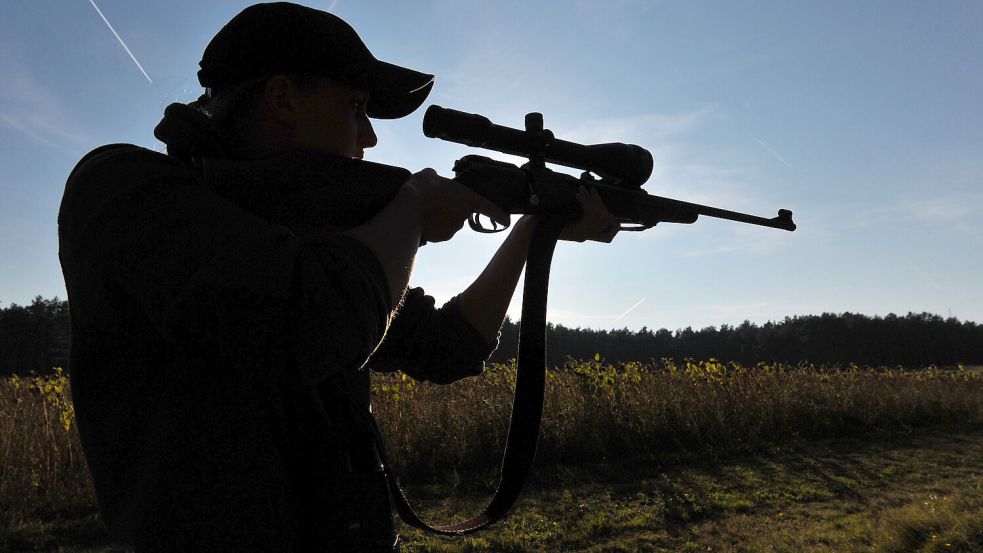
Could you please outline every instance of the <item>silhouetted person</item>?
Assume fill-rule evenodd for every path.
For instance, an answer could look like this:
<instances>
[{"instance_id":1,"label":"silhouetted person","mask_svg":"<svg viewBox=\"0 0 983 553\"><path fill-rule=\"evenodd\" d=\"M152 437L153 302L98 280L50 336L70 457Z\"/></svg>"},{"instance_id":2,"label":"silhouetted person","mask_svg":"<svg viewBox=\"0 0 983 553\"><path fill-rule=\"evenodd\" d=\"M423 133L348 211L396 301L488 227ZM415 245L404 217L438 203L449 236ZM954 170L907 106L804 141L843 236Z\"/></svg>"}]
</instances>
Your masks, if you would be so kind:
<instances>
[{"instance_id":1,"label":"silhouetted person","mask_svg":"<svg viewBox=\"0 0 983 553\"><path fill-rule=\"evenodd\" d=\"M491 351L523 265L534 219L522 218L474 284L440 308L418 288L406 289L419 244L450 239L474 211L504 222L508 216L482 197L429 169L413 174L360 160L377 141L369 118L403 118L424 103L435 77L376 60L349 25L331 14L289 3L254 5L236 16L214 37L203 54L199 79L207 91L196 103L170 105L155 133L169 147L167 155L130 145L108 145L87 154L69 177L59 216L60 255L70 301L72 325L71 378L79 430L103 517L113 537L143 551L389 551L398 547L388 491L373 436L369 400L369 370L404 371L417 379L446 383L480 373ZM618 230L596 195L584 192L579 198L587 216L565 230L565 238L610 240Z\"/></svg>"}]
</instances>

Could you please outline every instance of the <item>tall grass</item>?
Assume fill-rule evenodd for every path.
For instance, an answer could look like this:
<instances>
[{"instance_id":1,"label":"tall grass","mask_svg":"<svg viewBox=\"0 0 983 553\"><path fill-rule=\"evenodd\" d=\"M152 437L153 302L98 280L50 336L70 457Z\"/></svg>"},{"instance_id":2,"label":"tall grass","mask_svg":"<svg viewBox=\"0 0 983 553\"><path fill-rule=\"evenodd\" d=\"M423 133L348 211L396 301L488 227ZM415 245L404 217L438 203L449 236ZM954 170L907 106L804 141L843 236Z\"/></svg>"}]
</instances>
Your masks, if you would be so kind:
<instances>
[{"instance_id":1,"label":"tall grass","mask_svg":"<svg viewBox=\"0 0 983 553\"><path fill-rule=\"evenodd\" d=\"M874 431L902 431L934 425L951 425L966 428L983 424L983 375L962 369L942 370L932 367L915 371L893 368L791 366L762 364L752 367L709 361L630 363L613 366L597 361L572 362L548 375L543 424L536 463L600 461L611 459L665 460L692 454L721 455L756 449L793 440L854 436ZM398 375L382 375L375 380L375 410L394 465L403 474L421 476L494 468L504 443L514 382L515 366L495 365L481 377L446 386L418 385Z\"/></svg>"},{"instance_id":2,"label":"tall grass","mask_svg":"<svg viewBox=\"0 0 983 553\"><path fill-rule=\"evenodd\" d=\"M37 525L37 521L60 517L70 518L90 514L95 506L94 494L74 423L74 410L71 402L68 378L55 368L55 376L9 377L0 379L0 550L4 544L4 532L26 526Z\"/></svg>"},{"instance_id":3,"label":"tall grass","mask_svg":"<svg viewBox=\"0 0 983 553\"><path fill-rule=\"evenodd\" d=\"M548 374L545 414L536 464L588 462L626 458L662 460L681 454L729 454L793 440L854 435L875 430L902 430L941 424L968 428L983 424L983 374L960 370L916 370L767 365L744 367L714 361L609 365L597 361L573 362ZM508 423L516 369L510 365L493 365L481 376L444 387L417 383L400 374L377 375L373 381L374 409L396 469L405 477L444 480L448 472L462 479L497 467ZM76 432L67 379L59 373L52 377L9 377L0 379L0 533L34 518L93 512L96 503Z\"/></svg>"}]
</instances>

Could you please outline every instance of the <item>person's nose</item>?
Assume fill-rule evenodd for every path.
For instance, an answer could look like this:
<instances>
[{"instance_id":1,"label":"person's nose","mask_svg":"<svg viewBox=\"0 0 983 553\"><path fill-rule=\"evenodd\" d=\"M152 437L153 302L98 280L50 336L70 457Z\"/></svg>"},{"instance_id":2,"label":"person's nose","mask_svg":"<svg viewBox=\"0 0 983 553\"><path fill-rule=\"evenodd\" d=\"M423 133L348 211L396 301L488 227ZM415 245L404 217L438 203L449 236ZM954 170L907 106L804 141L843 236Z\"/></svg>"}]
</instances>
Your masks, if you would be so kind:
<instances>
[{"instance_id":1,"label":"person's nose","mask_svg":"<svg viewBox=\"0 0 983 553\"><path fill-rule=\"evenodd\" d=\"M369 118L363 115L360 122L357 141L359 149L364 149L374 147L378 141Z\"/></svg>"}]
</instances>

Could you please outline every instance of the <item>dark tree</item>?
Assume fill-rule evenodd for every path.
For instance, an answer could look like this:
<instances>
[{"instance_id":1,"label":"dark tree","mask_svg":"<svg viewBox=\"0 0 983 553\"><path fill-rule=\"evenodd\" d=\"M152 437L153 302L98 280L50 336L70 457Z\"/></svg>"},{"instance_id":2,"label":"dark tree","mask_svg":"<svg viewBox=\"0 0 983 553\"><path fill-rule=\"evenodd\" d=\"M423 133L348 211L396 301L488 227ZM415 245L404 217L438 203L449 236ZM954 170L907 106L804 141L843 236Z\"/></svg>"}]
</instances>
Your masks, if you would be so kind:
<instances>
[{"instance_id":1,"label":"dark tree","mask_svg":"<svg viewBox=\"0 0 983 553\"><path fill-rule=\"evenodd\" d=\"M791 317L759 326L746 321L737 326L724 325L696 330L689 327L673 331L663 328L654 331L645 326L635 333L627 329L601 330L568 327L558 324L548 324L548 365L561 366L568 358L591 359L598 353L606 362L644 361L672 358L715 359L752 365L762 361L791 363L808 362L819 364L922 367L928 365L948 366L958 363L983 364L983 325L927 313L874 317L846 312ZM28 307L15 304L0 309L0 374L49 373L54 366L68 370L68 353L70 344L69 305L56 297L47 301L38 295ZM501 347L491 356L493 362L504 362L515 356L520 324L507 318L501 331Z\"/></svg>"},{"instance_id":2,"label":"dark tree","mask_svg":"<svg viewBox=\"0 0 983 553\"><path fill-rule=\"evenodd\" d=\"M552 366L562 365L566 358L589 359L598 354L608 362L657 360L663 358L715 359L750 364L761 362L810 363L841 366L856 363L862 365L920 367L932 364L942 366L964 363L975 364L983 363L983 325L926 313L875 317L846 312L847 313L787 317L781 322L768 322L760 327L747 321L738 326L708 327L698 330L688 327L673 332L663 328L654 332L646 327L636 332L617 330L570 329L561 325L550 325L548 331L548 363ZM515 345L518 338L518 325L507 319L502 332L502 345L491 360L501 362L515 356Z\"/></svg>"},{"instance_id":3,"label":"dark tree","mask_svg":"<svg viewBox=\"0 0 983 553\"><path fill-rule=\"evenodd\" d=\"M26 374L33 372L40 374L51 372L54 367L61 367L68 370L68 352L70 344L70 332L68 303L57 298L47 300L38 295L29 306L12 304L7 308L0 309L0 374Z\"/></svg>"}]
</instances>

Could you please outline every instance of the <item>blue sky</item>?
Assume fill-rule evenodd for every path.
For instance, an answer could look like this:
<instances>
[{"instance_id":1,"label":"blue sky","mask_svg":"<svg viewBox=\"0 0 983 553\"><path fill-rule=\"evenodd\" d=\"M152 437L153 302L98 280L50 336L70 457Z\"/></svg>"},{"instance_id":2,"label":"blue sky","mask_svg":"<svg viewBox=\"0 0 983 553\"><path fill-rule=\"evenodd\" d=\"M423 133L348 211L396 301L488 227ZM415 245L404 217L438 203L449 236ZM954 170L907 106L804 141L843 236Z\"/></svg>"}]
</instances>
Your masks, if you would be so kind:
<instances>
[{"instance_id":1,"label":"blue sky","mask_svg":"<svg viewBox=\"0 0 983 553\"><path fill-rule=\"evenodd\" d=\"M307 3L338 14L356 28L377 57L439 75L430 103L483 114L500 124L519 128L526 112L539 110L558 138L593 143L620 141L638 144L654 152L656 168L645 188L649 193L772 217L778 208L792 209L800 229L793 233L701 218L695 225L663 225L643 233L622 233L611 245L561 243L554 258L549 319L566 325L599 328L677 328L781 320L784 316L849 311L876 315L925 311L983 322L983 247L983 2L960 2L661 2L657 1L491 2L419 1L395 3L339 0ZM208 40L245 2L94 0L139 64L132 59L88 0L6 3L0 35L0 304L27 303L36 295L66 297L57 258L56 215L66 176L82 154L103 143L127 142L161 150L151 133L166 104L198 97L197 63ZM451 242L424 247L412 281L443 301L465 288L504 237L464 231ZM381 142L366 157L415 170L430 166L450 177L453 160L475 150L422 136L422 110L403 120L375 124ZM518 297L509 312L518 317Z\"/></svg>"}]
</instances>

